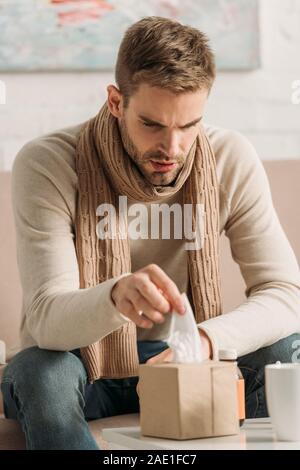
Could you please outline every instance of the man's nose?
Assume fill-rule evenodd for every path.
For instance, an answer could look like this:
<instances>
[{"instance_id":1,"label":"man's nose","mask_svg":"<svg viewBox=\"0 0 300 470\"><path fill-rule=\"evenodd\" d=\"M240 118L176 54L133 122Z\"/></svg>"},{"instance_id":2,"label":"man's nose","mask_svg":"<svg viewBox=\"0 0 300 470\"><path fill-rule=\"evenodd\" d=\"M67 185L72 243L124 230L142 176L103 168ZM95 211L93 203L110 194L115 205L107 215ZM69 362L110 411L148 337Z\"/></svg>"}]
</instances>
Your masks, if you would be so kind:
<instances>
[{"instance_id":1,"label":"man's nose","mask_svg":"<svg viewBox=\"0 0 300 470\"><path fill-rule=\"evenodd\" d=\"M175 158L179 155L180 151L180 139L178 135L174 132L166 136L162 144L162 147L165 154L171 159Z\"/></svg>"}]
</instances>

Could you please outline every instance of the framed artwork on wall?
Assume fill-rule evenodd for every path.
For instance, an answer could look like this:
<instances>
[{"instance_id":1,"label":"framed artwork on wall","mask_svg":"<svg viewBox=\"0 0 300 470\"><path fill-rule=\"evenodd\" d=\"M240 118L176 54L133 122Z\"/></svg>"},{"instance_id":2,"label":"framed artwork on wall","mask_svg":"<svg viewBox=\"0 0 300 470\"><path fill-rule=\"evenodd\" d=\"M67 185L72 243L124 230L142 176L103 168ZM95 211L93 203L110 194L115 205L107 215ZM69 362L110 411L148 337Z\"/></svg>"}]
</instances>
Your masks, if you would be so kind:
<instances>
[{"instance_id":1,"label":"framed artwork on wall","mask_svg":"<svg viewBox=\"0 0 300 470\"><path fill-rule=\"evenodd\" d=\"M259 15L258 0L149 0L145 1L127 0L0 0L0 71L92 71L113 69L118 48L124 32L131 24L145 16L164 16L195 27L207 33L216 53L218 70L249 70L258 68L260 64L259 41Z\"/></svg>"}]
</instances>

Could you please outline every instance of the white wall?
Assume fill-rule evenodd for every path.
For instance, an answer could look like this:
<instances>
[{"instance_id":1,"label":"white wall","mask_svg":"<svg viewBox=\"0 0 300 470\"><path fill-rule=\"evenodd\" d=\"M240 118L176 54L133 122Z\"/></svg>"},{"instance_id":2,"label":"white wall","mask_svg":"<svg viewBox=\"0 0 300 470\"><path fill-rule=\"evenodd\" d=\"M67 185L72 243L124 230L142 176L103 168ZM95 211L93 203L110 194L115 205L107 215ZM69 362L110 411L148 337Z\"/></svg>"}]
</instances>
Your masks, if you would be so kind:
<instances>
[{"instance_id":1,"label":"white wall","mask_svg":"<svg viewBox=\"0 0 300 470\"><path fill-rule=\"evenodd\" d=\"M300 158L300 105L292 104L292 83L296 80L300 80L300 0L260 0L261 8L261 37L262 69L252 72L220 73L209 101L206 120L213 124L240 130L253 142L262 159ZM0 79L6 83L6 104L0 104L0 170L9 170L15 155L19 148L28 140L46 132L83 121L95 114L104 101L106 94L106 85L113 81L113 73L49 73L37 74L1 74Z\"/></svg>"}]
</instances>

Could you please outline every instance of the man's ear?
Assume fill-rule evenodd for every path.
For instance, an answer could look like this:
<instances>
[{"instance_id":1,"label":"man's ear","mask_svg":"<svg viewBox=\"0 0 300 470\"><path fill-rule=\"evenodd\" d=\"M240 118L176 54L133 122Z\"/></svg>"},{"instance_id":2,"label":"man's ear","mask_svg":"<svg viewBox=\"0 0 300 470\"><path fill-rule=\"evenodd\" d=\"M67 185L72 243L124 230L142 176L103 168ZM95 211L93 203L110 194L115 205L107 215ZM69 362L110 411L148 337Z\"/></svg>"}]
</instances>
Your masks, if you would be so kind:
<instances>
[{"instance_id":1,"label":"man's ear","mask_svg":"<svg viewBox=\"0 0 300 470\"><path fill-rule=\"evenodd\" d=\"M121 118L123 115L123 97L119 89L117 88L113 85L109 85L107 88L108 95L107 102L108 107L113 116L117 118Z\"/></svg>"}]
</instances>

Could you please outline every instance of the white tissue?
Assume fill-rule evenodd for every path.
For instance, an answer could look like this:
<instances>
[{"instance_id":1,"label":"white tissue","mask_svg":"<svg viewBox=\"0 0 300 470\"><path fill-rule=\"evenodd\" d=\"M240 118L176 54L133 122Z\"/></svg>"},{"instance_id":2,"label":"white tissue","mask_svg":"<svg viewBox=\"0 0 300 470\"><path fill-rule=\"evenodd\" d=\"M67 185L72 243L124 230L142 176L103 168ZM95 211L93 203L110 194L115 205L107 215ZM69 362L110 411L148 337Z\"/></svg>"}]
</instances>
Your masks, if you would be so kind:
<instances>
[{"instance_id":1,"label":"white tissue","mask_svg":"<svg viewBox=\"0 0 300 470\"><path fill-rule=\"evenodd\" d=\"M6 350L4 341L1 341L0 339L0 364L6 364Z\"/></svg>"},{"instance_id":2,"label":"white tissue","mask_svg":"<svg viewBox=\"0 0 300 470\"><path fill-rule=\"evenodd\" d=\"M186 311L184 315L179 314L174 311L171 314L171 321L168 339L165 340L169 346L173 351L173 358L171 362L178 363L195 363L202 362L201 344L201 340L199 332L191 306L187 296L184 292L182 296L186 307Z\"/></svg>"}]
</instances>

